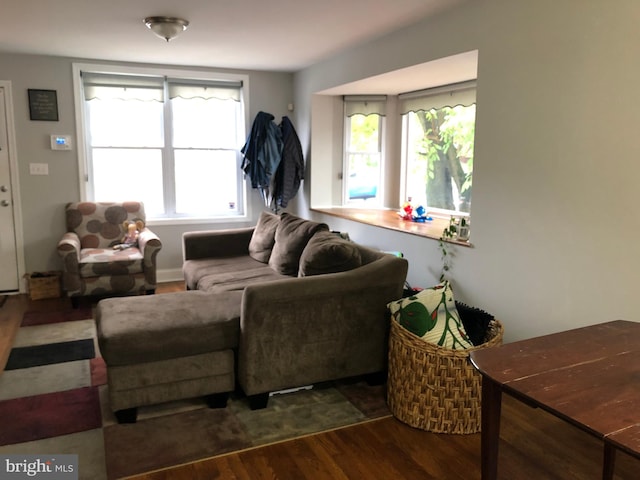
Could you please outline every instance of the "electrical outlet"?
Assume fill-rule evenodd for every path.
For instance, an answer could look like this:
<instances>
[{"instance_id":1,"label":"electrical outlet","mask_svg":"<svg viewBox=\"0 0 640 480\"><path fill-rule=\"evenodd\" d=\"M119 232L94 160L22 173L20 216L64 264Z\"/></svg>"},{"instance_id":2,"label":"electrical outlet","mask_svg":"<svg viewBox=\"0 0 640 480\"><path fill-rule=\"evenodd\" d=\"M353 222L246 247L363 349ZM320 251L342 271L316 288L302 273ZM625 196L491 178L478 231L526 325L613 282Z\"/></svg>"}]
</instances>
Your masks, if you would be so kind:
<instances>
[{"instance_id":1,"label":"electrical outlet","mask_svg":"<svg viewBox=\"0 0 640 480\"><path fill-rule=\"evenodd\" d=\"M48 175L49 173L48 168L48 164L46 163L30 163L29 165L29 169L30 175Z\"/></svg>"}]
</instances>

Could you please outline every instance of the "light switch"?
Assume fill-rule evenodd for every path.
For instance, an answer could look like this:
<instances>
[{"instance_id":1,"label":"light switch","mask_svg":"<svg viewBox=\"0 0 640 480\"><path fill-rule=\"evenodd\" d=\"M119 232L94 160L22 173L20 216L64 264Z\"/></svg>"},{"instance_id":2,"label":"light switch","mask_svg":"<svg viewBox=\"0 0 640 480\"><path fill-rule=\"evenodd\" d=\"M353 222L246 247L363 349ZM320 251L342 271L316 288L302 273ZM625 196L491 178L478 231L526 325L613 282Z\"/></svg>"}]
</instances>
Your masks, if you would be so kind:
<instances>
[{"instance_id":1,"label":"light switch","mask_svg":"<svg viewBox=\"0 0 640 480\"><path fill-rule=\"evenodd\" d=\"M49 173L48 168L48 164L46 163L30 163L29 166L29 171L31 175L48 175Z\"/></svg>"}]
</instances>

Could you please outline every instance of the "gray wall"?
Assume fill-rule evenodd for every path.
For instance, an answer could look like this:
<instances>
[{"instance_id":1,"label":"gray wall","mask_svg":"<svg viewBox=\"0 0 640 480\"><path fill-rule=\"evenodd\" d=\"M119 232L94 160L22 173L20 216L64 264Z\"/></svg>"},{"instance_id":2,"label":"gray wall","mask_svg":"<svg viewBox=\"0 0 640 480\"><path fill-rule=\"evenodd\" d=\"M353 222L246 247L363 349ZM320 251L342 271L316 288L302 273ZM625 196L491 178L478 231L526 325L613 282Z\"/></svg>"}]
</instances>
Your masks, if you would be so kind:
<instances>
[{"instance_id":1,"label":"gray wall","mask_svg":"<svg viewBox=\"0 0 640 480\"><path fill-rule=\"evenodd\" d=\"M467 51L479 50L475 165L472 213L472 248L456 248L451 278L457 298L492 312L505 323L507 341L619 318L640 320L635 293L640 269L640 257L635 251L634 241L640 234L636 205L640 150L636 132L640 123L637 97L640 62L633 46L640 44L639 9L635 0L535 0L477 0L393 34L348 50L295 74L296 122L306 152L310 151L312 93L378 74ZM441 263L436 241L309 212L309 183L294 205L297 212L328 222L332 228L348 231L354 240L386 250L402 250L410 262L409 279L413 285L430 286L437 281ZM326 158L309 158L311 164L323 163Z\"/></svg>"},{"instance_id":2,"label":"gray wall","mask_svg":"<svg viewBox=\"0 0 640 480\"><path fill-rule=\"evenodd\" d=\"M75 140L76 131L72 75L72 62L108 64L104 61L0 53L0 79L11 81L13 97L17 149L20 198L23 224L18 226L23 231L26 271L60 270L61 266L55 247L64 232L64 206L67 202L80 200L77 148L71 151L54 151L50 149L50 134L71 134ZM163 240L163 249L158 258L160 279L180 278L182 260L181 236L184 231L226 227L254 224L259 212L264 208L256 192L249 191L250 222L229 224L149 225ZM288 114L287 105L292 103L292 74L250 71L244 72L250 76L250 120L261 110L272 113L278 122L280 117ZM31 88L57 90L59 122L30 121L27 90ZM47 163L49 167L49 176L29 176L29 163Z\"/></svg>"}]
</instances>

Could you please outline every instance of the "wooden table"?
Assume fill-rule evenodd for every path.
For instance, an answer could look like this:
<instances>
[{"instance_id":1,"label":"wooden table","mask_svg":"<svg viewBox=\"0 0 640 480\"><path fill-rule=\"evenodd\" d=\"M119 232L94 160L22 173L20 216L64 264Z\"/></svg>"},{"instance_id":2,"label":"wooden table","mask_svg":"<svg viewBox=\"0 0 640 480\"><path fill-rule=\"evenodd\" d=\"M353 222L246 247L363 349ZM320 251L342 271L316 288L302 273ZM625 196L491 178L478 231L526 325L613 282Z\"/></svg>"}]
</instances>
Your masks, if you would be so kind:
<instances>
[{"instance_id":1,"label":"wooden table","mask_svg":"<svg viewBox=\"0 0 640 480\"><path fill-rule=\"evenodd\" d=\"M472 351L470 360L482 375L482 438L481 451L483 480L493 480L497 478L499 436L502 392L507 393L535 407L539 407L597 437L604 441L603 479L611 480L613 476L616 450L620 449L640 459L640 323L618 320L507 344L497 347Z\"/></svg>"}]
</instances>

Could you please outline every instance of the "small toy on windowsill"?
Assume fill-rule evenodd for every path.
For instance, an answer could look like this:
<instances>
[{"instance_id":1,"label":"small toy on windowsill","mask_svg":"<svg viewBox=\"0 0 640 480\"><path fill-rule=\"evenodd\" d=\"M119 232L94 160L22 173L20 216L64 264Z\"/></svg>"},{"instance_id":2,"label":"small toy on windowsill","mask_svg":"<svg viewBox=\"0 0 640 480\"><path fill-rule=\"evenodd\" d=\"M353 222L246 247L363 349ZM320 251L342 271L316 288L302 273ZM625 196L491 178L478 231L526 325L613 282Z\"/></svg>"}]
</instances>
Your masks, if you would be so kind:
<instances>
[{"instance_id":1,"label":"small toy on windowsill","mask_svg":"<svg viewBox=\"0 0 640 480\"><path fill-rule=\"evenodd\" d=\"M398 212L398 215L404 220L423 223L432 220L433 218L427 214L426 209L421 205L414 209L409 200L403 204L401 212Z\"/></svg>"},{"instance_id":2,"label":"small toy on windowsill","mask_svg":"<svg viewBox=\"0 0 640 480\"><path fill-rule=\"evenodd\" d=\"M121 243L113 246L113 249L118 250L122 250L133 247L137 246L138 242L139 234L144 228L144 223L140 220L134 221L127 221L123 222L123 226L126 232L124 236L121 241Z\"/></svg>"},{"instance_id":3,"label":"small toy on windowsill","mask_svg":"<svg viewBox=\"0 0 640 480\"><path fill-rule=\"evenodd\" d=\"M421 205L415 209L415 210L412 216L412 221L417 222L423 223L432 220L432 216L428 216L426 209Z\"/></svg>"},{"instance_id":4,"label":"small toy on windowsill","mask_svg":"<svg viewBox=\"0 0 640 480\"><path fill-rule=\"evenodd\" d=\"M404 220L411 220L412 216L413 208L410 201L406 201L402 206L402 211L396 213Z\"/></svg>"}]
</instances>

